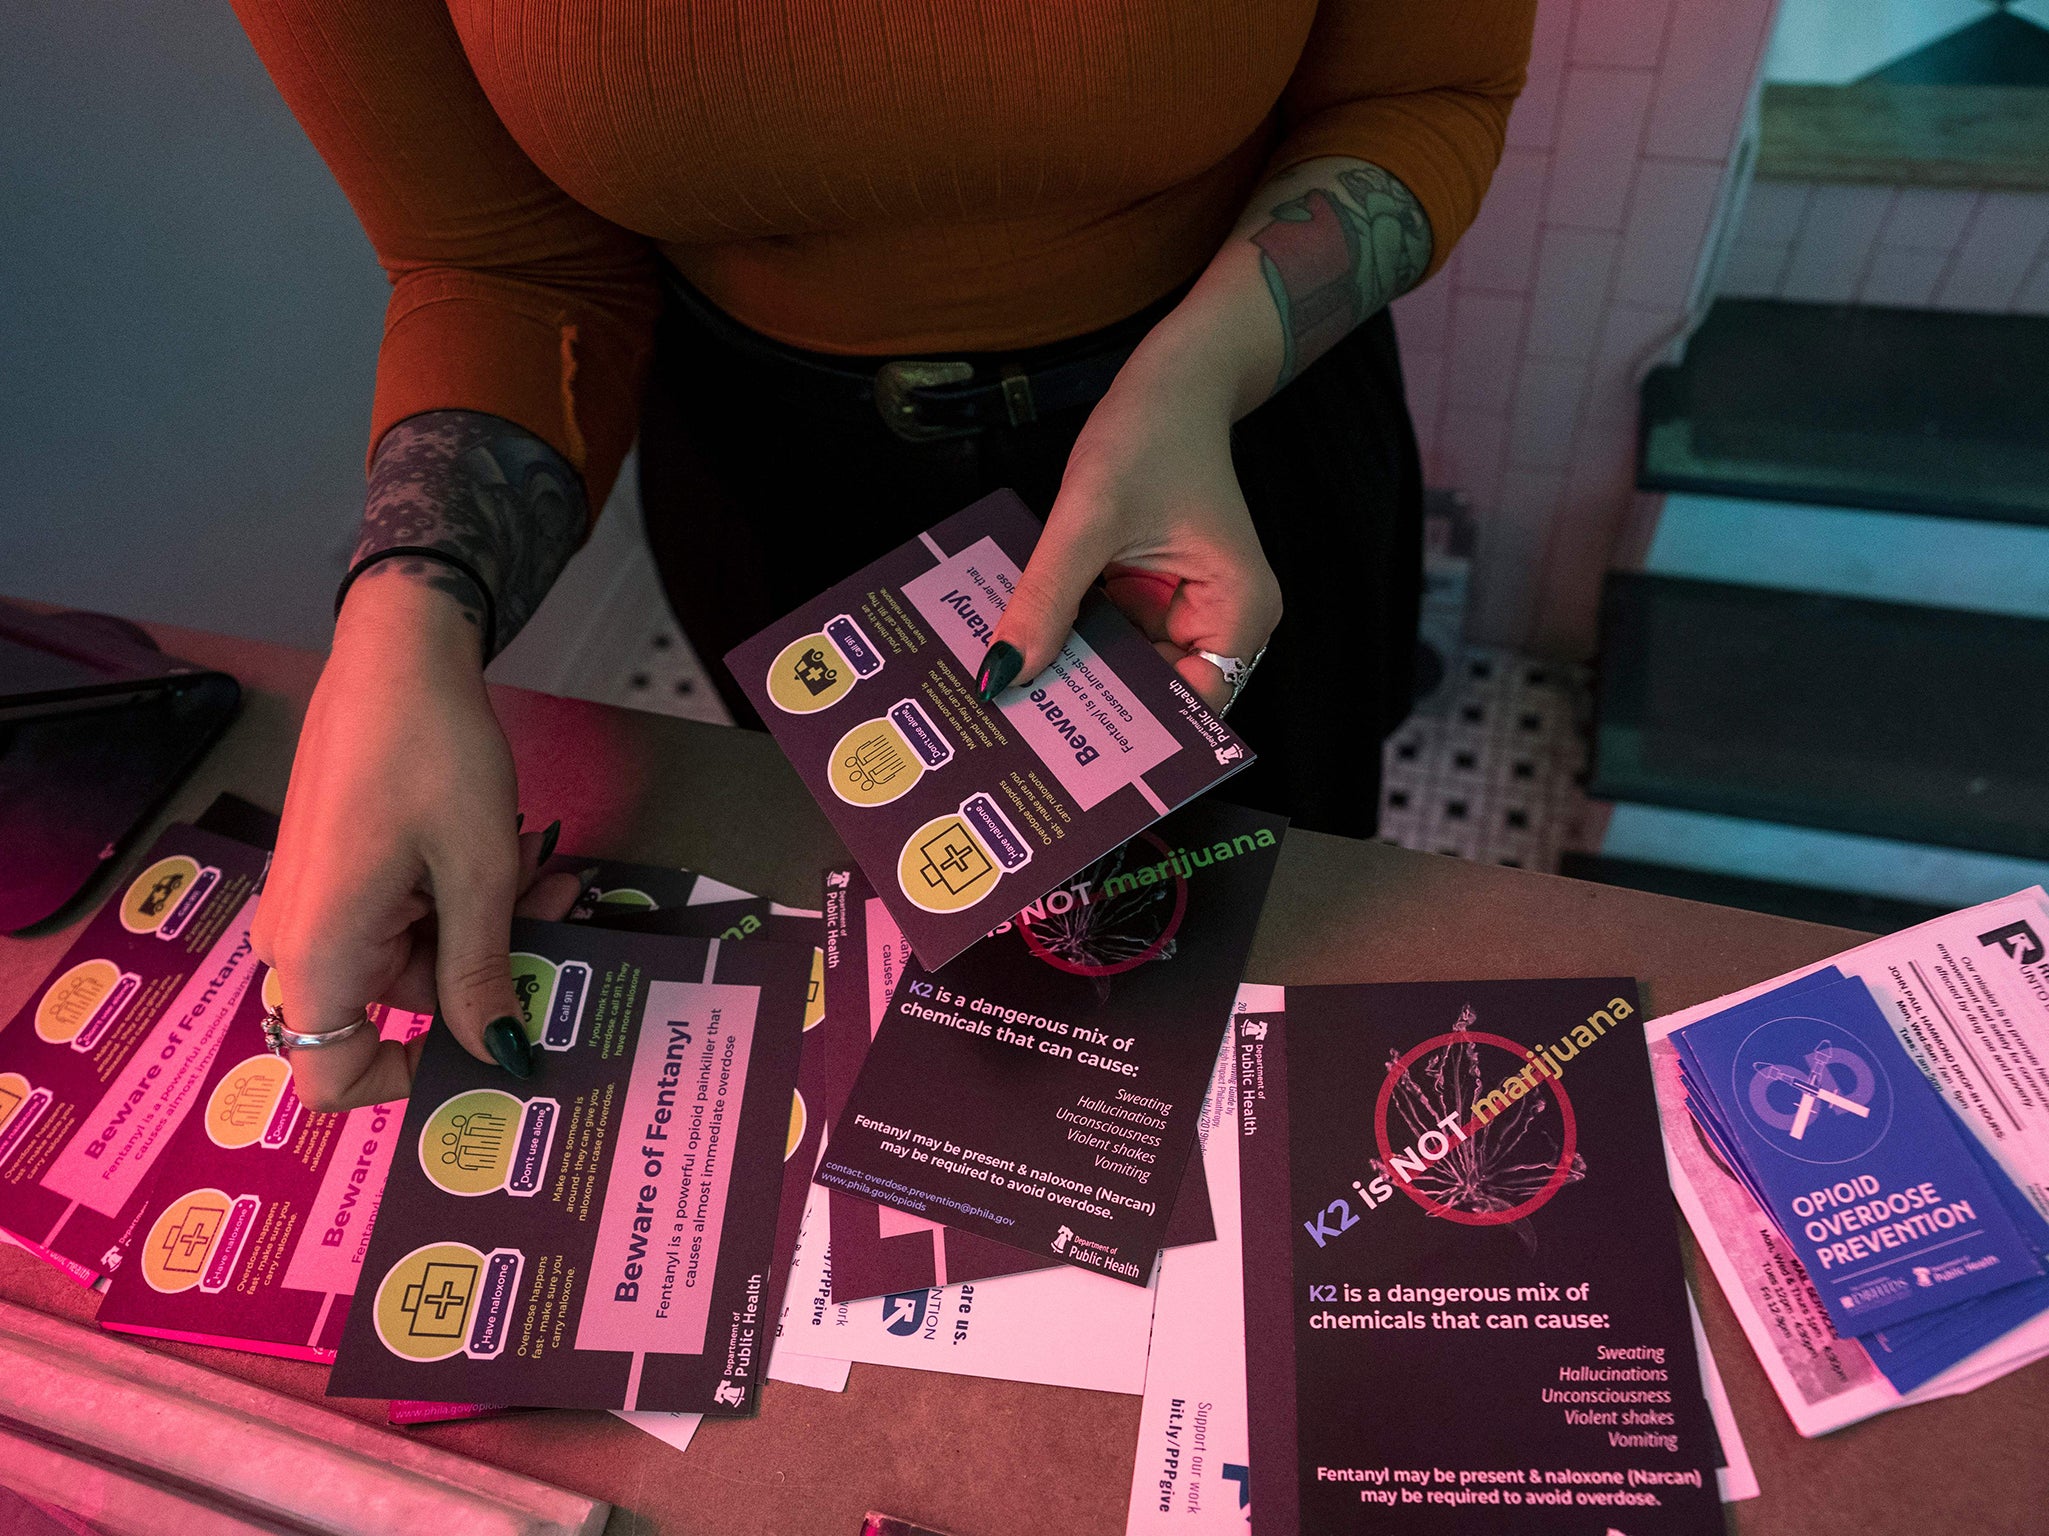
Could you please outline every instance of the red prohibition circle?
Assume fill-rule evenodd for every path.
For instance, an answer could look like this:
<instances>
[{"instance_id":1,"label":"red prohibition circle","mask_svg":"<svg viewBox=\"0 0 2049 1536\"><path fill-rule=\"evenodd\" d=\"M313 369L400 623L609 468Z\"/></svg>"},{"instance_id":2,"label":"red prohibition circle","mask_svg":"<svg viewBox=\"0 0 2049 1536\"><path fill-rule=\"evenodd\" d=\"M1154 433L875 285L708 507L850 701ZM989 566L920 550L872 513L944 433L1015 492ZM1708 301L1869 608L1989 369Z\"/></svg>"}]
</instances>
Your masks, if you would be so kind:
<instances>
[{"instance_id":1,"label":"red prohibition circle","mask_svg":"<svg viewBox=\"0 0 2049 1536\"><path fill-rule=\"evenodd\" d=\"M1106 977L1135 969L1160 955L1175 936L1184 918L1187 904L1187 880L1174 872L1174 908L1157 937L1135 956L1105 964L1093 964L1069 959L1052 952L1038 936L1032 923L1019 916L1017 926L1027 947L1038 959L1059 970L1086 977ZM1148 831L1136 835L1157 848L1164 859L1171 859L1172 851L1156 836Z\"/></svg>"},{"instance_id":2,"label":"red prohibition circle","mask_svg":"<svg viewBox=\"0 0 2049 1536\"><path fill-rule=\"evenodd\" d=\"M1559 1160L1544 1186L1529 1199L1505 1211L1490 1213L1465 1212L1439 1203L1404 1181L1389 1180L1428 1214L1466 1225L1508 1224L1528 1216L1545 1204L1567 1181L1577 1149L1576 1118L1568 1097L1556 1079L1542 1079L1558 1103L1563 1131ZM1528 1060L1528 1050L1503 1036L1477 1031L1456 1031L1426 1040L1397 1059L1384 1078L1375 1103L1375 1135L1383 1164L1391 1168L1393 1153L1387 1127L1388 1111L1394 1084L1416 1060L1441 1047L1473 1041L1506 1050L1519 1060ZM1473 1121L1460 1128L1471 1135Z\"/></svg>"}]
</instances>

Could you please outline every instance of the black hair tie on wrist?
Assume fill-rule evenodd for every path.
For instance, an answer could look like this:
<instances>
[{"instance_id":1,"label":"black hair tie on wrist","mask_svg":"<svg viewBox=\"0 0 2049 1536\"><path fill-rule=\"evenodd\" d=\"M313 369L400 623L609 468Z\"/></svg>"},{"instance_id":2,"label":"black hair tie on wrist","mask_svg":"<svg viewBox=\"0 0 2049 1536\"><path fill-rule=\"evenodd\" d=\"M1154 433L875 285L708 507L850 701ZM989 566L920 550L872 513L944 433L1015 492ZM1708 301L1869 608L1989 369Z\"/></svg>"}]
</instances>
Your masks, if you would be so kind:
<instances>
[{"instance_id":1,"label":"black hair tie on wrist","mask_svg":"<svg viewBox=\"0 0 2049 1536\"><path fill-rule=\"evenodd\" d=\"M439 562L466 578L478 591L482 603L483 663L487 665L496 654L496 619L494 595L475 567L461 557L441 549L427 546L395 545L368 554L354 564L341 581L335 598L335 613L338 617L348 592L361 574L378 563L394 558L413 557Z\"/></svg>"}]
</instances>

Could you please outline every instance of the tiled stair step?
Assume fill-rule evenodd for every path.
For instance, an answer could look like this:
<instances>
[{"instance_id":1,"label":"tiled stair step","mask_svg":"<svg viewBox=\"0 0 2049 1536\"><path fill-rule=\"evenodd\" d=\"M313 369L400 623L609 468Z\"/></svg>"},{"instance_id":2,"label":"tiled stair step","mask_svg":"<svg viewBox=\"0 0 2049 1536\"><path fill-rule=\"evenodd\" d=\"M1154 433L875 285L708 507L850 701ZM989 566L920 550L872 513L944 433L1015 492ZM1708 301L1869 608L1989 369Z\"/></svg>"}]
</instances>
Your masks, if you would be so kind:
<instances>
[{"instance_id":1,"label":"tiled stair step","mask_svg":"<svg viewBox=\"0 0 2049 1536\"><path fill-rule=\"evenodd\" d=\"M1618 571L1604 591L1591 794L1596 798L2032 860L2049 860L2049 620Z\"/></svg>"},{"instance_id":2,"label":"tiled stair step","mask_svg":"<svg viewBox=\"0 0 2049 1536\"><path fill-rule=\"evenodd\" d=\"M1639 484L1648 489L1851 506L1947 517L2049 525L2049 317L1804 304L1773 300L1721 299L1688 343L1684 362L1655 370L1644 384Z\"/></svg>"}]
</instances>

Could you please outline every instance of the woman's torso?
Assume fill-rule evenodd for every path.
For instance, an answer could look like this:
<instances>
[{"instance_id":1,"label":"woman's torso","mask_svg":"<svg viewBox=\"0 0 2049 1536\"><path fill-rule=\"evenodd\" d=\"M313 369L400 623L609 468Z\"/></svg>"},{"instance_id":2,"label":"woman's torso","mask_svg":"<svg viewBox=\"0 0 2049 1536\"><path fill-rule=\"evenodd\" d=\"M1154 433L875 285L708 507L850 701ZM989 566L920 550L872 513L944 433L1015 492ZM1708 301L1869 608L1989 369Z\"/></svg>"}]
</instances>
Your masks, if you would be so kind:
<instances>
[{"instance_id":1,"label":"woman's torso","mask_svg":"<svg viewBox=\"0 0 2049 1536\"><path fill-rule=\"evenodd\" d=\"M655 239L687 278L743 323L791 343L828 351L895 354L1006 349L1088 332L1139 309L1194 273L1222 241L1264 165L1278 100L1308 35L1316 0L605 0L446 0L472 67L498 114L529 156L563 191L612 221Z\"/></svg>"}]
</instances>

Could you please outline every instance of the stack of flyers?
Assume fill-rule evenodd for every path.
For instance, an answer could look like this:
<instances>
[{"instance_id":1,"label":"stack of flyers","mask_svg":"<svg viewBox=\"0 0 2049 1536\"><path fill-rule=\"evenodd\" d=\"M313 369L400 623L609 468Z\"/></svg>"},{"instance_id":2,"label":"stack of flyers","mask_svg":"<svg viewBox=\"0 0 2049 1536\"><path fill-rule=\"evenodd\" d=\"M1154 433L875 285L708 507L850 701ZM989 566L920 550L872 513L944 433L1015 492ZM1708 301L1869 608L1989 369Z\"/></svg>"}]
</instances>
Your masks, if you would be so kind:
<instances>
[{"instance_id":1,"label":"stack of flyers","mask_svg":"<svg viewBox=\"0 0 2049 1536\"><path fill-rule=\"evenodd\" d=\"M2032 1312L2049 1303L2040 1255L2049 1245L2049 1227L1997 1168L1973 1153L1969 1137L1896 1040L1864 982L1826 970L1690 1024L1674 1036L1689 1106L1710 1141L1793 1247L1840 1336L1873 1336L2032 1280L2023 1302ZM1955 1361L1925 1348L1903 1348L1886 1372L1896 1385L1916 1385Z\"/></svg>"},{"instance_id":2,"label":"stack of flyers","mask_svg":"<svg viewBox=\"0 0 2049 1536\"><path fill-rule=\"evenodd\" d=\"M1880 939L1825 963L1652 1023L1651 1052L1673 1189L1798 1430L1816 1435L1905 1403L1967 1390L2049 1351L2049 1098L2049 978L2041 936L2049 931L2049 903L2038 888Z\"/></svg>"},{"instance_id":3,"label":"stack of flyers","mask_svg":"<svg viewBox=\"0 0 2049 1536\"><path fill-rule=\"evenodd\" d=\"M1195 1130L1205 1086L1262 908L1284 825L1274 818L1207 799L1176 812L1002 925L973 950L933 972L912 961L904 968L835 1125L816 1178L831 1190L895 1212L881 1233L916 1238L919 1227L932 1223L1143 1287L1168 1240L1185 1173L1201 1169ZM834 1280L835 1301L863 1292ZM1202 1238L1215 1232L1204 1209Z\"/></svg>"},{"instance_id":4,"label":"stack of flyers","mask_svg":"<svg viewBox=\"0 0 2049 1536\"><path fill-rule=\"evenodd\" d=\"M1039 536L1040 525L1014 492L998 491L895 550L730 652L726 663L894 915L922 963L936 969L984 936L1004 915L1071 881L1086 866L1251 762L1250 750L1190 690L1143 635L1099 590L1084 597L1074 628L1052 664L985 703L974 682L988 646Z\"/></svg>"},{"instance_id":5,"label":"stack of flyers","mask_svg":"<svg viewBox=\"0 0 2049 1536\"><path fill-rule=\"evenodd\" d=\"M250 938L255 894L268 860L261 850L185 825L165 831L115 898L87 922L51 977L0 1035L0 1225L84 1284L118 1268L143 1207L150 1173L203 1090L217 1049L259 969Z\"/></svg>"},{"instance_id":6,"label":"stack of flyers","mask_svg":"<svg viewBox=\"0 0 2049 1536\"><path fill-rule=\"evenodd\" d=\"M829 1224L832 1261L827 1270L834 1304L947 1287L1057 1267L1062 1260L872 1202L836 1188L820 1191ZM828 875L826 998L823 1051L830 1063L823 1106L828 1120L836 1121L887 1013L896 983L911 962L910 950L886 909L857 869ZM1203 1160L1190 1157L1172 1207L1163 1241L1167 1247L1210 1242L1216 1236ZM997 937L1014 926L1006 922Z\"/></svg>"},{"instance_id":7,"label":"stack of flyers","mask_svg":"<svg viewBox=\"0 0 2049 1536\"><path fill-rule=\"evenodd\" d=\"M266 969L233 1017L199 1096L199 1106L172 1138L149 1190L129 1263L115 1276L97 1318L108 1329L322 1362L333 1360L397 1142L404 1103L377 1104L334 1115L312 1112L296 1097L289 1063L268 1051L261 1029L263 1012L276 1001L275 973ZM386 1039L409 1041L428 1027L429 1015L379 1009L375 1021Z\"/></svg>"},{"instance_id":8,"label":"stack of flyers","mask_svg":"<svg viewBox=\"0 0 2049 1536\"><path fill-rule=\"evenodd\" d=\"M539 1069L530 1081L512 1081L440 1032L429 1033L363 1270L366 1293L349 1314L329 1390L341 1395L736 1414L752 1411L774 1333L767 1307L779 1192L787 1159L813 956L796 946L683 938L516 920L513 945L534 975Z\"/></svg>"}]
</instances>

